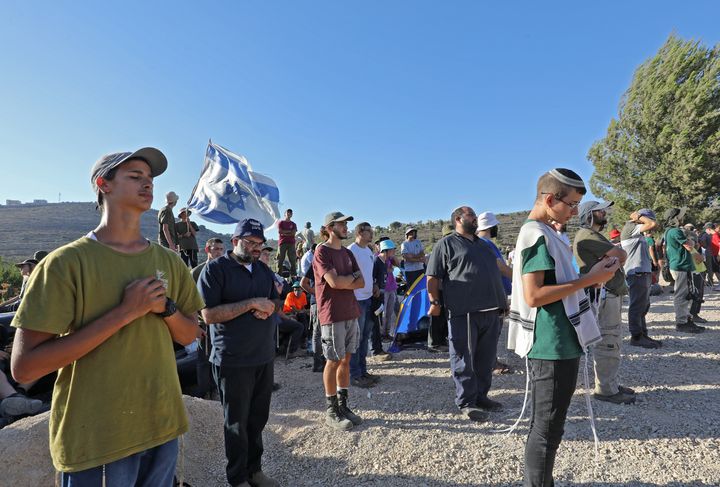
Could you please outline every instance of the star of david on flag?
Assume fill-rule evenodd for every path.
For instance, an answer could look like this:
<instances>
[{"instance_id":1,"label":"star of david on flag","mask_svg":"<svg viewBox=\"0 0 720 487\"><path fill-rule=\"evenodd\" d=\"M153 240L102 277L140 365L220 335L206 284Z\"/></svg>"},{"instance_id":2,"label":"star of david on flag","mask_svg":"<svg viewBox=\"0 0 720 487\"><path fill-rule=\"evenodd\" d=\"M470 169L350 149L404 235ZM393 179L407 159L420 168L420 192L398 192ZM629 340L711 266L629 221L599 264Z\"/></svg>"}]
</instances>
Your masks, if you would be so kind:
<instances>
[{"instance_id":1,"label":"star of david on flag","mask_svg":"<svg viewBox=\"0 0 720 487\"><path fill-rule=\"evenodd\" d=\"M188 201L188 208L205 220L220 224L232 224L247 218L253 218L259 221L266 229L274 224L279 218L279 189L272 179L262 174L254 172L245 158L209 141L203 169Z\"/></svg>"}]
</instances>

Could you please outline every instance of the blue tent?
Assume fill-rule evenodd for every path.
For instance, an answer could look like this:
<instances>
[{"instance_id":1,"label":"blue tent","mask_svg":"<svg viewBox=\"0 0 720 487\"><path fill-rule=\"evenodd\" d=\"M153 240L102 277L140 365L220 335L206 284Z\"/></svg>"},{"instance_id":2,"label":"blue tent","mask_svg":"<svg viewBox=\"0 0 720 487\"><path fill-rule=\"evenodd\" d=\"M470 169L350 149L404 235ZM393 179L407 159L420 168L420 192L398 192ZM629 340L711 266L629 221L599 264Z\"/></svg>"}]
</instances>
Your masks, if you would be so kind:
<instances>
[{"instance_id":1,"label":"blue tent","mask_svg":"<svg viewBox=\"0 0 720 487\"><path fill-rule=\"evenodd\" d=\"M407 334L421 329L420 324L421 320L427 319L430 306L429 298L427 294L427 280L424 273L412 284L406 293L405 297L398 313L396 325L395 338L388 351L395 353L401 350L400 349L397 339L398 334Z\"/></svg>"}]
</instances>

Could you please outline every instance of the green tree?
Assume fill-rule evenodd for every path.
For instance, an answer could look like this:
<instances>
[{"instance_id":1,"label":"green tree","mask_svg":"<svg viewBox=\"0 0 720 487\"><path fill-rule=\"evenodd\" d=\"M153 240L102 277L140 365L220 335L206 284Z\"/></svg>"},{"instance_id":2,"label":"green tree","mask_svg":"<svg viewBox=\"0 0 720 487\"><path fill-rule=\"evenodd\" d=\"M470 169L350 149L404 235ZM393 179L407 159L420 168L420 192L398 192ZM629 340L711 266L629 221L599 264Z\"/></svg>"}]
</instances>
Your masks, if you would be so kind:
<instances>
[{"instance_id":1,"label":"green tree","mask_svg":"<svg viewBox=\"0 0 720 487\"><path fill-rule=\"evenodd\" d=\"M618 117L610 122L605 138L594 143L587 156L596 169L589 182L593 193L601 198L616 201L618 219L641 207L648 207L660 213L670 207L687 206L689 216L698 222L716 219L720 214L720 84L720 45L708 48L695 41L685 41L672 34L655 56L644 63L636 70L631 84L621 100Z\"/></svg>"}]
</instances>

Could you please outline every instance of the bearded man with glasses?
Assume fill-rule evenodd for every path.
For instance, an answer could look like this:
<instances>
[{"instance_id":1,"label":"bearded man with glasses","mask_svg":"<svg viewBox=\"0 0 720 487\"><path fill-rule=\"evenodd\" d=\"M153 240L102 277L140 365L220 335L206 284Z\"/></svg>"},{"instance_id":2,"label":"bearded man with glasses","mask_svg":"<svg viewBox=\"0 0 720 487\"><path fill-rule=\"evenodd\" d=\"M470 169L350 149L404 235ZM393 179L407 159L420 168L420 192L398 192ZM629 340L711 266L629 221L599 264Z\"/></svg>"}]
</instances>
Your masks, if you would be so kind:
<instances>
[{"instance_id":1,"label":"bearded man with glasses","mask_svg":"<svg viewBox=\"0 0 720 487\"><path fill-rule=\"evenodd\" d=\"M258 258L265 240L263 226L255 219L245 219L237 225L232 238L233 250L207 263L198 280L198 288L207 306L201 312L204 321L209 325L212 342L211 362L225 417L225 446L227 462L226 472L229 485L246 487L253 486L271 487L279 484L261 471L261 459L263 452L262 432L268 420L273 380L273 362L275 351L275 325L270 316L282 306L274 282L274 272Z\"/></svg>"}]
</instances>

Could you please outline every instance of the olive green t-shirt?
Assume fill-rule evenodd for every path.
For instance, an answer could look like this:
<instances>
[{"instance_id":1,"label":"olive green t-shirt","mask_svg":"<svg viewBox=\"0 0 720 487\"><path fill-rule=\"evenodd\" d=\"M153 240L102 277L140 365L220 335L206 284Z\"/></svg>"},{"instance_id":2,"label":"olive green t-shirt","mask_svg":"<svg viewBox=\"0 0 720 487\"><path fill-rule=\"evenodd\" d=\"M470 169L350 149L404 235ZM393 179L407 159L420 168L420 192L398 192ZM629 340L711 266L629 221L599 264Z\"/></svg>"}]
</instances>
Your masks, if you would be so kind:
<instances>
[{"instance_id":1,"label":"olive green t-shirt","mask_svg":"<svg viewBox=\"0 0 720 487\"><path fill-rule=\"evenodd\" d=\"M175 224L175 231L177 236L180 249L185 250L198 250L198 244L195 236L191 235L187 237L183 235L188 232L188 225L185 221L180 221ZM199 227L196 223L191 221L190 224L195 231L199 231Z\"/></svg>"},{"instance_id":2,"label":"olive green t-shirt","mask_svg":"<svg viewBox=\"0 0 720 487\"><path fill-rule=\"evenodd\" d=\"M582 349L578 341L576 333L566 314L563 302L560 300L537 308L537 312L535 321L533 346L528 354L528 358L551 360L560 360L576 358L582 355ZM544 285L552 285L557 284L555 273L555 262L548 250L544 237L540 237L534 245L523 250L521 255L522 263L522 273L525 274L544 270Z\"/></svg>"},{"instance_id":3,"label":"olive green t-shirt","mask_svg":"<svg viewBox=\"0 0 720 487\"><path fill-rule=\"evenodd\" d=\"M164 320L154 313L149 313L124 327L84 356L59 370L53 393L50 421L50 450L55 468L60 471L75 472L106 464L164 443L184 433L189 426L182 401L171 335ZM176 254L154 243L140 253L128 254L119 252L90 238L84 237L53 252L40 263L31 276L25 296L12 326L63 336L77 331L121 304L125 287L136 279L153 276L167 281L167 296L175 301L180 312L191 316L204 306L188 269Z\"/></svg>"},{"instance_id":4,"label":"olive green t-shirt","mask_svg":"<svg viewBox=\"0 0 720 487\"><path fill-rule=\"evenodd\" d=\"M165 206L160 211L158 214L159 233L158 238L159 243L164 247L169 247L169 243L163 230L163 224L167 224L171 238L173 239L173 244L177 244L178 242L175 219L171 207Z\"/></svg>"},{"instance_id":5,"label":"olive green t-shirt","mask_svg":"<svg viewBox=\"0 0 720 487\"><path fill-rule=\"evenodd\" d=\"M589 228L580 228L576 233L573 244L573 250L581 275L589 272L592 267L609 251L616 247L602 234ZM620 267L609 281L605 284L605 288L612 293L616 295L626 295L628 291L622 267Z\"/></svg>"}]
</instances>

